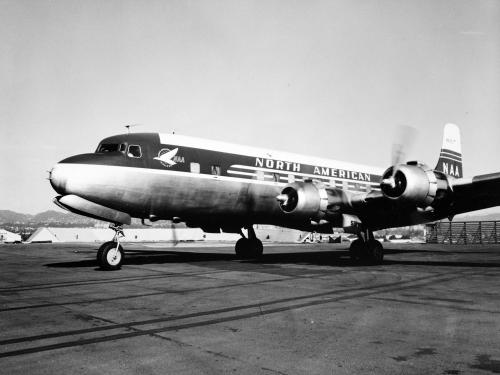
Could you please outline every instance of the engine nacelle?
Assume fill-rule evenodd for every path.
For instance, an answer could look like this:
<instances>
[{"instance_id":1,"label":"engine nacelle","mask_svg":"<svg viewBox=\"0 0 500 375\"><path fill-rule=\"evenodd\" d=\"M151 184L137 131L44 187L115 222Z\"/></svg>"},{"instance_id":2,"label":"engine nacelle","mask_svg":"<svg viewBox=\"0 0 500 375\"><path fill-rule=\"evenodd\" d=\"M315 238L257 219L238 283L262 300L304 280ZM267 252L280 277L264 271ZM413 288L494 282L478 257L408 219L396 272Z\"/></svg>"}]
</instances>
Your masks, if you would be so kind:
<instances>
[{"instance_id":1,"label":"engine nacelle","mask_svg":"<svg viewBox=\"0 0 500 375\"><path fill-rule=\"evenodd\" d=\"M449 189L449 184L446 175L440 172L433 170L424 164L416 162L409 162L408 164L391 167L384 172L380 186L383 193L388 199L410 202L421 208L425 208L430 206L434 206L448 195Z\"/></svg>"},{"instance_id":2,"label":"engine nacelle","mask_svg":"<svg viewBox=\"0 0 500 375\"><path fill-rule=\"evenodd\" d=\"M296 182L286 186L277 198L281 210L290 216L308 223L308 224L318 228L327 227L341 227L343 218L339 211L341 207L347 200L345 196L340 190L325 188L323 184L310 182Z\"/></svg>"},{"instance_id":3,"label":"engine nacelle","mask_svg":"<svg viewBox=\"0 0 500 375\"><path fill-rule=\"evenodd\" d=\"M286 213L295 215L295 216L307 218L313 220L319 220L324 216L328 205L328 195L325 189L322 187L310 182L296 182L285 187L277 198L281 209Z\"/></svg>"}]
</instances>

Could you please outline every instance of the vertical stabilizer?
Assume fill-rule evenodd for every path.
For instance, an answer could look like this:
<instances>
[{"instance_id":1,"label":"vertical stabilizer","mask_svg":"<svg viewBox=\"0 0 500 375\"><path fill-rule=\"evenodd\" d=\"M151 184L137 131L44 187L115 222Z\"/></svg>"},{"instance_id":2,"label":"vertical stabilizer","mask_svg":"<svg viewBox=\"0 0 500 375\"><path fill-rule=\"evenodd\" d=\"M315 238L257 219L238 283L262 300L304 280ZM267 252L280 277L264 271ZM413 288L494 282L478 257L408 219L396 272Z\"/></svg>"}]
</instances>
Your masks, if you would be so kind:
<instances>
[{"instance_id":1,"label":"vertical stabilizer","mask_svg":"<svg viewBox=\"0 0 500 375\"><path fill-rule=\"evenodd\" d=\"M450 176L457 178L463 177L462 160L462 155L460 133L458 126L454 124L446 124L444 128L443 141L439 159L436 168L436 170L440 171Z\"/></svg>"}]
</instances>

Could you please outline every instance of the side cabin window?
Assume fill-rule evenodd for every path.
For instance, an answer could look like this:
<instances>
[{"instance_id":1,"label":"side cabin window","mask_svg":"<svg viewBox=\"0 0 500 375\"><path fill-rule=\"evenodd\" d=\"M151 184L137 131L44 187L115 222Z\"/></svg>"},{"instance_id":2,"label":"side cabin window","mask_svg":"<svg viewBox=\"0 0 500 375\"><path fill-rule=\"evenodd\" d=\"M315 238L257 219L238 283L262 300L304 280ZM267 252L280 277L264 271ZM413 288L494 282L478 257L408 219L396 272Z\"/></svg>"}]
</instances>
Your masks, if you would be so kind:
<instances>
[{"instance_id":1,"label":"side cabin window","mask_svg":"<svg viewBox=\"0 0 500 375\"><path fill-rule=\"evenodd\" d=\"M129 144L127 156L135 158L139 158L142 156L141 147L142 146L136 145L130 145Z\"/></svg>"},{"instance_id":2,"label":"side cabin window","mask_svg":"<svg viewBox=\"0 0 500 375\"><path fill-rule=\"evenodd\" d=\"M211 174L213 175L220 176L221 174L221 169L220 165L211 165Z\"/></svg>"},{"instance_id":3,"label":"side cabin window","mask_svg":"<svg viewBox=\"0 0 500 375\"><path fill-rule=\"evenodd\" d=\"M279 182L280 180L280 175L277 173L273 173L273 181L275 182Z\"/></svg>"},{"instance_id":4,"label":"side cabin window","mask_svg":"<svg viewBox=\"0 0 500 375\"><path fill-rule=\"evenodd\" d=\"M190 165L190 171L193 173L200 173L200 164L195 162L191 162Z\"/></svg>"}]
</instances>

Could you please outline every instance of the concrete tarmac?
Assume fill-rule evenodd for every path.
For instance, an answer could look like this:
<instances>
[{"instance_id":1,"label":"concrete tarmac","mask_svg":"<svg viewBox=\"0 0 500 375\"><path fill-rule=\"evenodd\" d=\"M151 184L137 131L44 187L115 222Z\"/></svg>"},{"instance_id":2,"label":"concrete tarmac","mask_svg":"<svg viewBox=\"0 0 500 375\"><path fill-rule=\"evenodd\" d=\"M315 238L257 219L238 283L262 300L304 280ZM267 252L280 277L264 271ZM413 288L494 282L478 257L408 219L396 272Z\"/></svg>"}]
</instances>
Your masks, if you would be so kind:
<instances>
[{"instance_id":1,"label":"concrete tarmac","mask_svg":"<svg viewBox=\"0 0 500 375\"><path fill-rule=\"evenodd\" d=\"M371 374L483 374L500 373L500 246L386 245L386 262L378 266L354 265L349 261L346 244L265 246L265 254L259 261L235 259L232 245L209 247L133 244L124 245L128 256L121 271L99 271L95 261L97 244L23 244L19 245L0 245L0 374Z\"/></svg>"}]
</instances>

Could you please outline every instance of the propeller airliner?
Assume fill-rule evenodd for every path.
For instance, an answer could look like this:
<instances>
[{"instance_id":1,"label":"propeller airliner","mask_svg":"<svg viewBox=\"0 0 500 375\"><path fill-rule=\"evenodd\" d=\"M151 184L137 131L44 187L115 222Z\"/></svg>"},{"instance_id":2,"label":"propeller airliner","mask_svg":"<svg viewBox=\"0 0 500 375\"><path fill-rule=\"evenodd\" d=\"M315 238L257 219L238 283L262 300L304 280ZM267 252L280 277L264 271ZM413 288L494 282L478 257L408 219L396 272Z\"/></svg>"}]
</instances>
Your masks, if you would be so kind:
<instances>
[{"instance_id":1,"label":"propeller airliner","mask_svg":"<svg viewBox=\"0 0 500 375\"><path fill-rule=\"evenodd\" d=\"M242 234L235 246L235 253L242 257L259 257L263 252L262 242L256 237L253 224L267 224L320 233L332 233L334 228L343 228L345 232L356 234L359 238L351 243L350 255L353 260L365 263L381 263L384 255L382 244L374 238L373 232L380 229L418 224L449 218L461 213L500 205L500 172L468 178L463 178L460 132L456 125L448 124L444 128L443 142L437 165L433 168L419 161L396 161L387 169L233 144L173 134L149 133L132 133L112 136L102 140L94 153L71 156L57 163L50 172L50 183L58 195L54 200L57 205L74 213L109 222L115 233L113 240L102 244L97 253L97 260L101 268L111 270L120 268L125 255L120 240L123 235L123 226L131 223L132 217L151 221L172 220L213 233L227 232Z\"/></svg>"}]
</instances>

